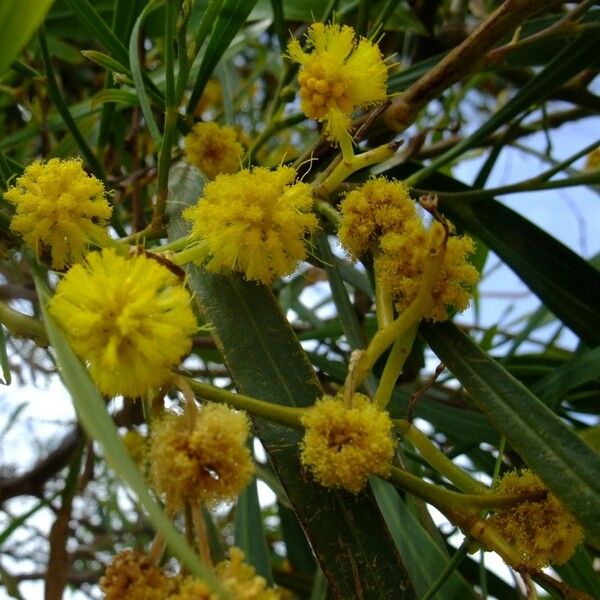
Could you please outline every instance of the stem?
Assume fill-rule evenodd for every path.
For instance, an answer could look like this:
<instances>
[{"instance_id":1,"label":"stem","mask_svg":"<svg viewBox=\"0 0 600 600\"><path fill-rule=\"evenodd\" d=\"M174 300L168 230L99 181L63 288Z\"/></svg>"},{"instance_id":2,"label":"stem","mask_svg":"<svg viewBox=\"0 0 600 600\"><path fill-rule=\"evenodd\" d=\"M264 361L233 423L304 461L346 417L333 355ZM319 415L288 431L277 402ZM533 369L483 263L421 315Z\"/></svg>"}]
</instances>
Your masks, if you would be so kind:
<instances>
[{"instance_id":1,"label":"stem","mask_svg":"<svg viewBox=\"0 0 600 600\"><path fill-rule=\"evenodd\" d=\"M374 399L375 403L381 408L385 408L389 402L397 380L403 368L404 363L408 357L418 330L418 324L415 324L395 341L384 368Z\"/></svg>"},{"instance_id":2,"label":"stem","mask_svg":"<svg viewBox=\"0 0 600 600\"><path fill-rule=\"evenodd\" d=\"M464 541L451 558L421 600L431 600L455 570L465 557L467 554L472 540L467 536Z\"/></svg>"},{"instance_id":3,"label":"stem","mask_svg":"<svg viewBox=\"0 0 600 600\"><path fill-rule=\"evenodd\" d=\"M437 471L463 491L478 494L488 493L490 489L473 479L466 473L458 467L442 452L433 443L429 438L413 425L404 419L394 420L394 425L397 431L417 449L422 457Z\"/></svg>"},{"instance_id":4,"label":"stem","mask_svg":"<svg viewBox=\"0 0 600 600\"><path fill-rule=\"evenodd\" d=\"M206 525L200 504L196 502L191 502L190 505L194 527L196 532L198 548L200 556L204 564L210 567L214 567L211 554Z\"/></svg>"},{"instance_id":5,"label":"stem","mask_svg":"<svg viewBox=\"0 0 600 600\"><path fill-rule=\"evenodd\" d=\"M391 142L355 156L353 153L351 158L344 157L324 180L316 186L315 193L322 196L332 192L346 179L352 174L357 171L367 167L384 161L392 157L400 145L398 142ZM344 153L343 146L341 151Z\"/></svg>"},{"instance_id":6,"label":"stem","mask_svg":"<svg viewBox=\"0 0 600 600\"><path fill-rule=\"evenodd\" d=\"M37 345L44 347L48 346L48 338L43 322L35 318L21 313L17 311L4 302L0 300L0 321L10 332L15 337L34 339Z\"/></svg>"},{"instance_id":7,"label":"stem","mask_svg":"<svg viewBox=\"0 0 600 600\"><path fill-rule=\"evenodd\" d=\"M299 418L305 411L305 409L296 408L277 405L241 394L232 393L226 390L196 381L191 378L186 378L191 388L197 396L207 400L228 404L238 409L244 410L254 415L282 424L295 428L303 428Z\"/></svg>"},{"instance_id":8,"label":"stem","mask_svg":"<svg viewBox=\"0 0 600 600\"><path fill-rule=\"evenodd\" d=\"M375 255L374 266L375 292L376 310L376 314L378 329L383 329L392 323L394 319L394 313L392 300L390 292L384 284L378 272L378 262Z\"/></svg>"},{"instance_id":9,"label":"stem","mask_svg":"<svg viewBox=\"0 0 600 600\"><path fill-rule=\"evenodd\" d=\"M205 260L209 253L208 243L204 240L202 240L183 249L169 257L173 264L182 265L188 262L201 262Z\"/></svg>"},{"instance_id":10,"label":"stem","mask_svg":"<svg viewBox=\"0 0 600 600\"><path fill-rule=\"evenodd\" d=\"M328 202L320 199L316 199L313 204L313 208L315 209L331 223L337 230L340 226L341 222L341 217L339 212Z\"/></svg>"}]
</instances>

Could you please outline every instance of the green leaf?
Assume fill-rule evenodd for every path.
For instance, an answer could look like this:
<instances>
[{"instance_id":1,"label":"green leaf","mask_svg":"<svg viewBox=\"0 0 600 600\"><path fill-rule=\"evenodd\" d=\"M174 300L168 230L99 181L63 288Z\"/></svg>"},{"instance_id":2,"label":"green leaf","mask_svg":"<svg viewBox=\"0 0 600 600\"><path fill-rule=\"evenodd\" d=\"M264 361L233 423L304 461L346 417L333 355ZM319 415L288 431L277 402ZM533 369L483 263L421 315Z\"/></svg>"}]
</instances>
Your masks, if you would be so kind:
<instances>
[{"instance_id":1,"label":"green leaf","mask_svg":"<svg viewBox=\"0 0 600 600\"><path fill-rule=\"evenodd\" d=\"M238 499L236 505L234 535L235 539L235 545L245 552L246 561L255 567L257 573L266 579L270 586L274 584L268 547L266 541L258 495L256 477L249 486L243 490Z\"/></svg>"},{"instance_id":2,"label":"green leaf","mask_svg":"<svg viewBox=\"0 0 600 600\"><path fill-rule=\"evenodd\" d=\"M596 598L600 597L600 579L593 565L593 558L590 554L584 547L580 546L575 553L567 563L563 565L553 567L558 573L563 581L577 590L589 594L592 598Z\"/></svg>"},{"instance_id":3,"label":"green leaf","mask_svg":"<svg viewBox=\"0 0 600 600\"><path fill-rule=\"evenodd\" d=\"M187 112L191 113L199 100L210 77L218 63L237 33L244 25L248 16L256 3L256 0L224 0L222 6L209 38L191 94L188 104Z\"/></svg>"},{"instance_id":4,"label":"green leaf","mask_svg":"<svg viewBox=\"0 0 600 600\"><path fill-rule=\"evenodd\" d=\"M430 588L449 561L448 557L431 537L407 507L395 488L385 481L372 477L371 484L389 530L399 550L418 597L423 596ZM453 572L440 590L434 596L435 600L473 599L477 597L472 589L457 572Z\"/></svg>"},{"instance_id":5,"label":"green leaf","mask_svg":"<svg viewBox=\"0 0 600 600\"><path fill-rule=\"evenodd\" d=\"M118 432L115 424L107 411L105 403L86 370L74 353L62 332L47 312L46 305L50 298L50 290L40 274L34 270L34 278L48 335L55 353L60 375L71 396L80 422L90 438L98 442L109 465L131 488L146 511L150 520L156 529L161 532L172 552L195 574L202 579L215 590L220 591L220 586L211 570L204 566L149 493L146 481L127 452Z\"/></svg>"},{"instance_id":6,"label":"green leaf","mask_svg":"<svg viewBox=\"0 0 600 600\"><path fill-rule=\"evenodd\" d=\"M138 97L135 93L121 89L109 89L111 88L100 91L91 98L91 104L94 108L101 104L108 103L112 103L121 104L127 106L134 106L138 104Z\"/></svg>"},{"instance_id":7,"label":"green leaf","mask_svg":"<svg viewBox=\"0 0 600 600\"><path fill-rule=\"evenodd\" d=\"M0 327L0 366L4 380L0 379L0 384L5 385L10 385L12 376L11 377L10 365L9 363L6 345L6 336L4 328L1 324Z\"/></svg>"},{"instance_id":8,"label":"green leaf","mask_svg":"<svg viewBox=\"0 0 600 600\"><path fill-rule=\"evenodd\" d=\"M45 16L54 0L3 0L0 6L0 75L4 72L32 36L43 21Z\"/></svg>"},{"instance_id":9,"label":"green leaf","mask_svg":"<svg viewBox=\"0 0 600 600\"><path fill-rule=\"evenodd\" d=\"M558 498L567 505L585 529L592 543L600 546L600 521L598 517L600 509L600 456L596 453L526 388L484 352L451 322L434 325L423 323L421 330L428 344L463 385L472 398L489 420L505 437L507 441Z\"/></svg>"},{"instance_id":10,"label":"green leaf","mask_svg":"<svg viewBox=\"0 0 600 600\"><path fill-rule=\"evenodd\" d=\"M333 591L334 597L343 598L357 597L399 600L413 596L404 568L372 495L367 492L355 496L349 493L329 491L318 485L306 475L300 462L298 448L302 433L255 417L255 430L269 455L270 461L281 481ZM209 274L194 266L187 266L188 283L206 320L211 323L213 334L237 389L241 392L275 404L299 407L311 405L323 393L314 372L291 327L282 314L270 289L235 276L228 277ZM182 208L194 202L200 194L203 183L196 171L186 167L174 167L170 180L170 237L174 239L186 233L182 220L177 218Z\"/></svg>"}]
</instances>

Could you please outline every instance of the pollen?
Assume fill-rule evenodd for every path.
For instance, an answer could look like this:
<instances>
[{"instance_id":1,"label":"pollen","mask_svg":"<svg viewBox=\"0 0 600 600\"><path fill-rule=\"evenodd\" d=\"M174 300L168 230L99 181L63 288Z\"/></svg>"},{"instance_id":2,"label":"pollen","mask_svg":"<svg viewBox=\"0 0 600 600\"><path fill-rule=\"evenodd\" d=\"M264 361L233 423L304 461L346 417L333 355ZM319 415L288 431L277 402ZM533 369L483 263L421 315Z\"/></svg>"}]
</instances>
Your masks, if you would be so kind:
<instances>
[{"instance_id":1,"label":"pollen","mask_svg":"<svg viewBox=\"0 0 600 600\"><path fill-rule=\"evenodd\" d=\"M188 208L184 213L184 217L192 222L192 237L206 242L210 257L205 266L210 272L223 273L234 271L243 273L246 279L270 284L275 278L292 273L306 256L304 236L317 228L317 218L311 213L312 199L309 185L300 182L294 183L296 174L294 169L283 166L271 171L265 168L246 169L232 175L221 175L205 186L203 196L196 206Z\"/></svg>"},{"instance_id":2,"label":"pollen","mask_svg":"<svg viewBox=\"0 0 600 600\"><path fill-rule=\"evenodd\" d=\"M106 199L103 183L85 172L79 159L65 160L55 158L45 162L37 161L28 166L12 187L4 195L5 199L15 205L16 211L10 224L11 230L23 237L26 244L32 248L40 255L46 250L50 251L52 266L61 270L65 265L82 261L89 243L99 243L108 238L106 227L112 211Z\"/></svg>"},{"instance_id":3,"label":"pollen","mask_svg":"<svg viewBox=\"0 0 600 600\"><path fill-rule=\"evenodd\" d=\"M169 413L160 420L153 431L149 457L154 484L157 491L165 494L166 501L170 506L180 507L184 500L203 501L211 504L234 499L250 482L254 473L254 464L246 443L249 433L249 420L245 413L233 410L223 404L207 403L202 406L191 423L188 416Z\"/></svg>"},{"instance_id":4,"label":"pollen","mask_svg":"<svg viewBox=\"0 0 600 600\"><path fill-rule=\"evenodd\" d=\"M214 123L197 123L184 139L187 162L195 166L206 175L208 179L212 180L218 175L224 173L233 173L239 170L242 156L244 151L243 146L239 141L235 129L226 126L222 127Z\"/></svg>"},{"instance_id":5,"label":"pollen","mask_svg":"<svg viewBox=\"0 0 600 600\"><path fill-rule=\"evenodd\" d=\"M396 310L403 312L414 300L418 292L429 248L428 244L429 234L420 220L411 220L405 224L403 231L386 233L380 240L379 253L376 257L376 267L384 286L389 290L395 301ZM464 311L469 304L473 287L479 281L479 274L476 268L468 262L468 258L474 251L474 242L469 236L452 236L447 239L447 247L440 274L432 290L433 303L424 318L434 321L443 321L448 319L450 310ZM438 230L440 238L443 234L443 227L436 222L433 226Z\"/></svg>"},{"instance_id":6,"label":"pollen","mask_svg":"<svg viewBox=\"0 0 600 600\"><path fill-rule=\"evenodd\" d=\"M169 596L173 588L173 581L159 568L153 565L146 556L140 552L130 550L126 550L116 555L99 582L105 600L163 600Z\"/></svg>"},{"instance_id":7,"label":"pollen","mask_svg":"<svg viewBox=\"0 0 600 600\"><path fill-rule=\"evenodd\" d=\"M341 225L339 231L339 238L342 245L354 259L358 259L368 251L376 248L380 237L391 231L402 231L405 226L418 218L414 201L410 198L408 189L403 183L396 181L390 181L384 178L376 178L370 180L359 188L347 194L340 206L341 218Z\"/></svg>"},{"instance_id":8,"label":"pollen","mask_svg":"<svg viewBox=\"0 0 600 600\"><path fill-rule=\"evenodd\" d=\"M89 253L84 263L73 266L59 283L49 306L49 312L62 328L75 352L88 366L92 377L102 393L111 396L120 394L131 397L143 396L168 383L171 378L171 371L191 348L193 335L197 329L197 322L193 312L189 293L169 269L156 261L143 255L127 258L119 256L111 249Z\"/></svg>"},{"instance_id":9,"label":"pollen","mask_svg":"<svg viewBox=\"0 0 600 600\"><path fill-rule=\"evenodd\" d=\"M387 412L374 405L367 396L357 393L353 396L351 408L346 407L341 396L331 397L325 396L303 415L302 422L306 429L301 448L301 462L322 486L335 488L343 488L356 494L365 487L369 475L388 476L395 446L392 434L393 424Z\"/></svg>"},{"instance_id":10,"label":"pollen","mask_svg":"<svg viewBox=\"0 0 600 600\"><path fill-rule=\"evenodd\" d=\"M520 555L522 562L514 567L526 566L528 568L538 570L552 564L561 565L568 561L583 538L583 530L564 505L551 493L545 487L539 478L529 470L509 472L498 482L496 492L513 495L531 495L537 492L548 492L538 500L526 499L522 502L496 513L489 518L489 523L502 534L509 543L514 546Z\"/></svg>"},{"instance_id":11,"label":"pollen","mask_svg":"<svg viewBox=\"0 0 600 600\"><path fill-rule=\"evenodd\" d=\"M357 40L355 32L351 27L332 24L315 23L310 26L307 35L308 41L313 50L309 53L304 50L298 40L293 40L288 46L288 56L301 65L299 76L301 107L304 113L310 118L319 121L326 121L325 131L330 139L340 141L350 128L352 113L356 110L386 99L387 69L377 45L362 37Z\"/></svg>"}]
</instances>

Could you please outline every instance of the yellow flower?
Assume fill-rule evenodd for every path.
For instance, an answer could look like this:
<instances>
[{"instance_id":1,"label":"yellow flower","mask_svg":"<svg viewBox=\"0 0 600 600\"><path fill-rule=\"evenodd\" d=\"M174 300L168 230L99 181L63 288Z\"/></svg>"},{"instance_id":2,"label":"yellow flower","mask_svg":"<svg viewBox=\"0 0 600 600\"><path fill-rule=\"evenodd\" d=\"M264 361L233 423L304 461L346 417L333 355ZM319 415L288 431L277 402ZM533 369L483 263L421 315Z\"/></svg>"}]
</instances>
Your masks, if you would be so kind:
<instances>
[{"instance_id":1,"label":"yellow flower","mask_svg":"<svg viewBox=\"0 0 600 600\"><path fill-rule=\"evenodd\" d=\"M412 220L406 224L402 233L389 232L380 239L379 252L375 259L377 272L386 288L393 295L397 309L400 313L407 308L416 297L420 285L428 250L428 233L420 220ZM452 308L458 311L465 310L469 303L473 286L480 280L477 270L468 262L468 258L474 251L474 242L467 236L450 236L447 241L447 247L440 274L432 290L433 304L423 317L437 322L449 319L448 311ZM443 229L439 223L433 224L441 240Z\"/></svg>"},{"instance_id":2,"label":"yellow flower","mask_svg":"<svg viewBox=\"0 0 600 600\"><path fill-rule=\"evenodd\" d=\"M341 396L331 397L325 396L304 414L301 419L306 430L301 447L301 463L310 470L317 481L325 487L340 487L355 493L359 492L366 484L368 475L388 476L394 449L394 441L392 437L393 424L387 412L381 410L364 395L357 392L353 397L351 409L346 407Z\"/></svg>"},{"instance_id":3,"label":"yellow flower","mask_svg":"<svg viewBox=\"0 0 600 600\"><path fill-rule=\"evenodd\" d=\"M234 173L240 169L240 164L243 153L243 147L238 141L236 131L230 127L221 127L215 123L197 123L184 139L186 158L189 163L196 166L205 174L208 179L213 179L221 173Z\"/></svg>"},{"instance_id":4,"label":"yellow flower","mask_svg":"<svg viewBox=\"0 0 600 600\"><path fill-rule=\"evenodd\" d=\"M105 197L105 191L101 181L85 173L80 159L64 160L54 158L45 163L37 161L28 166L13 186L4 194L4 198L16 206L16 212L11 222L11 229L23 237L24 241L38 253L50 248L53 267L61 270L66 264L82 261L88 242L100 243L107 238L106 225L112 211Z\"/></svg>"},{"instance_id":5,"label":"yellow flower","mask_svg":"<svg viewBox=\"0 0 600 600\"><path fill-rule=\"evenodd\" d=\"M191 348L191 338L198 326L190 304L190 295L171 271L156 261L143 255L126 258L119 256L112 250L89 253L85 263L73 266L60 282L49 306L49 312L62 328L77 355L88 364L91 375L101 391L107 395L141 396L167 383L171 377L171 370Z\"/></svg>"},{"instance_id":6,"label":"yellow flower","mask_svg":"<svg viewBox=\"0 0 600 600\"><path fill-rule=\"evenodd\" d=\"M218 600L218 596L212 592L205 582L200 579L189 577L184 578L177 578L176 582L177 584L175 591L168 596L168 600Z\"/></svg>"},{"instance_id":7,"label":"yellow flower","mask_svg":"<svg viewBox=\"0 0 600 600\"><path fill-rule=\"evenodd\" d=\"M205 240L211 257L205 268L216 273L232 271L242 272L247 280L254 280L270 284L275 278L291 273L306 256L303 236L317 227L317 219L310 211L312 200L309 185L302 183L293 183L296 173L291 167L280 167L273 171L263 168L256 168L252 171L246 169L232 175L221 175L205 186L203 196L195 207L188 208L184 213L184 217L193 222L192 237Z\"/></svg>"},{"instance_id":8,"label":"yellow flower","mask_svg":"<svg viewBox=\"0 0 600 600\"><path fill-rule=\"evenodd\" d=\"M100 587L104 595L104 600L165 600L173 589L173 581L160 569L152 564L144 554L130 550L125 550L115 556L100 581Z\"/></svg>"},{"instance_id":9,"label":"yellow flower","mask_svg":"<svg viewBox=\"0 0 600 600\"><path fill-rule=\"evenodd\" d=\"M122 440L128 454L138 466L143 466L146 456L147 439L134 429L130 429L122 436Z\"/></svg>"},{"instance_id":10,"label":"yellow flower","mask_svg":"<svg viewBox=\"0 0 600 600\"><path fill-rule=\"evenodd\" d=\"M332 24L315 23L310 26L307 37L314 50L310 53L305 52L297 40L293 40L288 46L288 54L295 61L301 64L299 76L301 103L302 110L310 118L320 121L327 120L325 132L331 139L339 141L348 134L351 123L351 117L354 110L385 99L386 95L387 70L378 47L365 38L355 39L355 32L351 27Z\"/></svg>"},{"instance_id":11,"label":"yellow flower","mask_svg":"<svg viewBox=\"0 0 600 600\"><path fill-rule=\"evenodd\" d=\"M268 587L265 579L257 574L255 568L244 562L244 552L238 548L234 547L229 552L230 556L229 560L221 562L217 565L215 570L218 578L223 584L226 590L229 591L236 600L277 600L281 597L279 591Z\"/></svg>"},{"instance_id":12,"label":"yellow flower","mask_svg":"<svg viewBox=\"0 0 600 600\"><path fill-rule=\"evenodd\" d=\"M216 79L210 79L207 83L200 99L194 109L194 116L201 118L204 112L208 109L221 102L222 98L222 90L220 82Z\"/></svg>"},{"instance_id":13,"label":"yellow flower","mask_svg":"<svg viewBox=\"0 0 600 600\"><path fill-rule=\"evenodd\" d=\"M526 500L492 515L488 520L489 524L500 532L510 544L514 546L520 555L522 562L514 567L526 566L531 569L540 569L551 564L563 564L568 561L583 538L583 530L564 505L551 493L545 487L539 478L529 470L509 472L499 481L496 490L499 493L511 495L530 495L539 492L547 492L540 500Z\"/></svg>"},{"instance_id":14,"label":"yellow flower","mask_svg":"<svg viewBox=\"0 0 600 600\"><path fill-rule=\"evenodd\" d=\"M157 490L165 494L167 503L174 506L181 506L183 500L213 502L226 501L235 498L251 481L254 471L254 465L246 441L249 434L249 422L246 413L235 411L224 405L207 402L200 409L191 424L187 416L170 413L160 420L154 429L149 457L154 484Z\"/></svg>"},{"instance_id":15,"label":"yellow flower","mask_svg":"<svg viewBox=\"0 0 600 600\"><path fill-rule=\"evenodd\" d=\"M412 221L418 218L414 201L410 198L408 190L403 183L396 181L390 181L381 177L370 180L359 188L348 193L340 205L341 219L341 225L339 231L340 242L353 258L357 259L376 246L381 236L391 231L401 231L408 221Z\"/></svg>"}]
</instances>

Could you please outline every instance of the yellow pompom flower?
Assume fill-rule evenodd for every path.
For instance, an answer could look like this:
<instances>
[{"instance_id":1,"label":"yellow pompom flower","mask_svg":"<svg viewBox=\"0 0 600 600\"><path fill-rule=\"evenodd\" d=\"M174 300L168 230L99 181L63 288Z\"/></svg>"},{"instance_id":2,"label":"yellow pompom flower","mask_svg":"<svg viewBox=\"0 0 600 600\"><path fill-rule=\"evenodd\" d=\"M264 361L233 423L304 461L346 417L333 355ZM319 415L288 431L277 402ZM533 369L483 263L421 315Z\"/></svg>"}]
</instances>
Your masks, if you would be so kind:
<instances>
[{"instance_id":1,"label":"yellow pompom flower","mask_svg":"<svg viewBox=\"0 0 600 600\"><path fill-rule=\"evenodd\" d=\"M134 429L130 429L122 437L122 441L128 454L135 463L139 466L143 466L146 457L147 439Z\"/></svg>"},{"instance_id":2,"label":"yellow pompom flower","mask_svg":"<svg viewBox=\"0 0 600 600\"><path fill-rule=\"evenodd\" d=\"M67 264L81 261L90 242L101 243L108 238L106 227L112 211L105 197L105 191L102 182L84 172L80 159L64 160L54 158L45 163L37 161L28 166L12 187L4 195L5 199L15 205L16 211L11 222L11 230L22 236L25 242L38 253L50 249L53 268L61 269Z\"/></svg>"},{"instance_id":3,"label":"yellow pompom flower","mask_svg":"<svg viewBox=\"0 0 600 600\"><path fill-rule=\"evenodd\" d=\"M394 441L392 435L393 424L387 412L378 408L367 396L357 393L353 396L351 408L346 407L341 396L331 397L325 396L303 414L301 420L306 430L301 446L301 463L312 472L315 479L323 486L341 488L357 493L366 486L368 475L388 476L394 451Z\"/></svg>"},{"instance_id":4,"label":"yellow pompom flower","mask_svg":"<svg viewBox=\"0 0 600 600\"><path fill-rule=\"evenodd\" d=\"M264 168L246 169L232 175L221 175L205 186L203 195L196 206L188 208L184 213L184 217L192 222L192 238L204 240L210 258L206 266L207 270L217 273L235 271L243 273L247 280L254 280L269 284L276 278L293 272L300 261L307 257L303 236L317 227L317 218L310 212L312 201L309 185L300 182L294 183L295 169L283 166L271 171Z\"/></svg>"},{"instance_id":5,"label":"yellow pompom flower","mask_svg":"<svg viewBox=\"0 0 600 600\"><path fill-rule=\"evenodd\" d=\"M230 557L229 560L223 561L216 566L215 571L218 579L222 582L225 589L231 593L232 597L238 600L279 600L280 596L280 592L272 588L268 588L267 581L262 577L257 575L254 567L244 562L245 555L243 551L238 548L232 547L229 553Z\"/></svg>"},{"instance_id":6,"label":"yellow pompom flower","mask_svg":"<svg viewBox=\"0 0 600 600\"><path fill-rule=\"evenodd\" d=\"M159 568L153 565L145 555L140 552L130 550L126 550L116 555L100 580L100 587L104 595L104 600L165 600L173 590L174 579L170 578Z\"/></svg>"},{"instance_id":7,"label":"yellow pompom flower","mask_svg":"<svg viewBox=\"0 0 600 600\"><path fill-rule=\"evenodd\" d=\"M194 116L201 118L204 112L218 104L222 101L222 88L218 79L210 79L207 83L201 97L194 109Z\"/></svg>"},{"instance_id":8,"label":"yellow pompom flower","mask_svg":"<svg viewBox=\"0 0 600 600\"><path fill-rule=\"evenodd\" d=\"M242 156L244 151L242 144L238 141L238 137L234 129L226 126L222 127L214 123L197 123L184 140L187 162L197 167L205 174L207 178L212 180L218 175L224 173L233 173L239 170Z\"/></svg>"},{"instance_id":9,"label":"yellow pompom flower","mask_svg":"<svg viewBox=\"0 0 600 600\"><path fill-rule=\"evenodd\" d=\"M545 487L539 478L528 470L510 472L503 476L496 487L498 493L512 495L530 495L546 491L540 500L526 500L492 515L488 520L489 524L501 533L508 542L515 547L521 558L521 563L513 567L525 567L538 570L552 564L560 565L568 561L583 538L583 530L564 505L551 493Z\"/></svg>"},{"instance_id":10,"label":"yellow pompom flower","mask_svg":"<svg viewBox=\"0 0 600 600\"><path fill-rule=\"evenodd\" d=\"M402 231L406 224L418 218L414 201L410 197L407 187L401 182L388 180L382 177L369 180L359 188L348 193L340 205L341 221L339 232L340 242L353 258L357 259L376 246L381 236L391 231Z\"/></svg>"},{"instance_id":11,"label":"yellow pompom flower","mask_svg":"<svg viewBox=\"0 0 600 600\"><path fill-rule=\"evenodd\" d=\"M91 376L103 393L110 396L120 394L131 397L142 396L168 383L171 377L171 370L190 349L197 324L191 305L189 293L169 269L155 260L142 255L127 258L119 256L111 249L89 254L84 263L73 266L60 282L49 304L49 312L62 328L75 352L89 367Z\"/></svg>"},{"instance_id":12,"label":"yellow pompom flower","mask_svg":"<svg viewBox=\"0 0 600 600\"><path fill-rule=\"evenodd\" d=\"M249 432L249 420L245 413L232 410L227 406L208 402L200 407L191 424L187 415L166 414L156 425L153 432L149 458L153 480L157 491L165 494L167 504L178 507L186 500L212 503L234 499L251 481L254 471L254 464L246 442Z\"/></svg>"},{"instance_id":13,"label":"yellow pompom flower","mask_svg":"<svg viewBox=\"0 0 600 600\"><path fill-rule=\"evenodd\" d=\"M406 223L403 231L399 233L389 232L381 238L379 244L379 254L375 257L377 272L384 285L390 292L394 298L397 310L401 312L407 308L416 297L420 284L429 248L428 243L429 236L423 224L418 219ZM443 321L449 318L448 310L452 308L460 312L466 309L470 301L472 289L479 279L478 271L468 262L468 258L474 251L474 241L467 236L450 236L447 241L447 247L440 274L432 289L433 303L429 311L425 313L424 318L436 321ZM434 223L441 241L443 229L439 223Z\"/></svg>"},{"instance_id":14,"label":"yellow pompom flower","mask_svg":"<svg viewBox=\"0 0 600 600\"><path fill-rule=\"evenodd\" d=\"M307 36L312 49L310 53L305 52L297 40L293 40L288 46L288 55L301 65L299 76L301 103L302 110L310 118L326 122L325 132L331 139L339 141L348 134L353 111L386 99L387 69L378 46L363 37L356 41L354 30L350 27L333 24L313 23L308 30Z\"/></svg>"}]
</instances>

